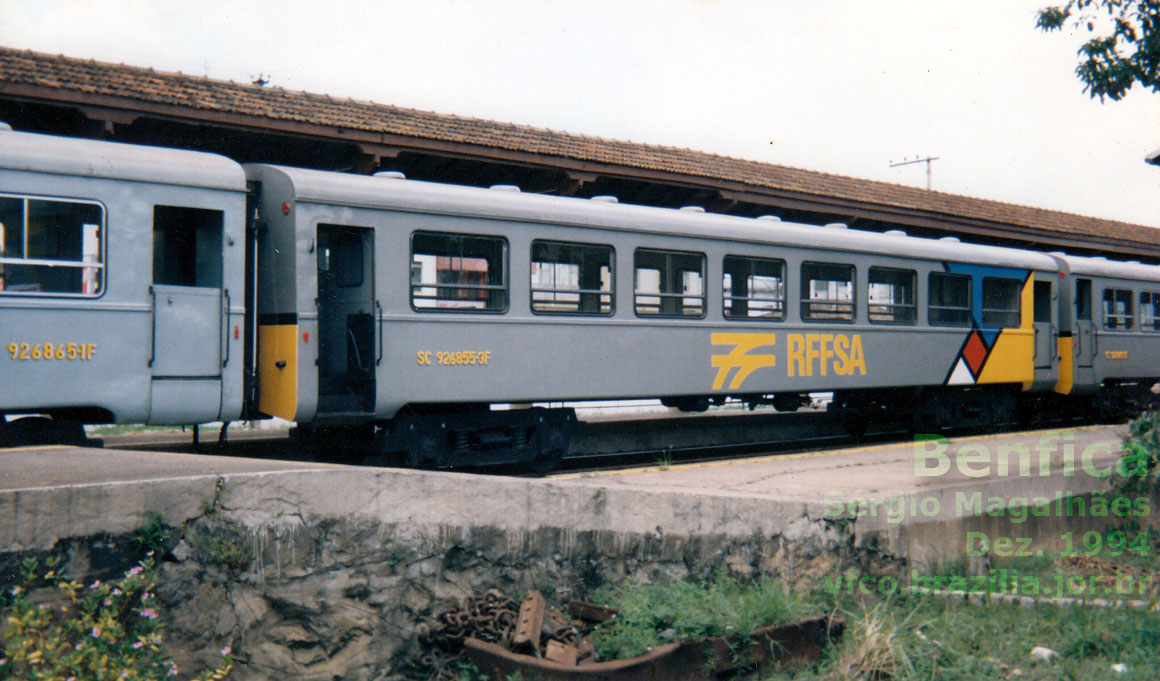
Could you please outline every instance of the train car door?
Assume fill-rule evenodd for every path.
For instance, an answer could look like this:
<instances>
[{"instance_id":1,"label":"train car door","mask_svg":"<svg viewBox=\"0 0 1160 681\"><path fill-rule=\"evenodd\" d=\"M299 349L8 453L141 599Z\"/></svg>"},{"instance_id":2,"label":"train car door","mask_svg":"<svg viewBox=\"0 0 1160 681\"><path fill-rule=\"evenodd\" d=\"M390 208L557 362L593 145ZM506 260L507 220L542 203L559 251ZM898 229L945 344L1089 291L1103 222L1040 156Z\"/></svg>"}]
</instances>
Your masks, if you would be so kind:
<instances>
[{"instance_id":1,"label":"train car door","mask_svg":"<svg viewBox=\"0 0 1160 681\"><path fill-rule=\"evenodd\" d=\"M1075 281L1075 327L1074 338L1077 345L1075 349L1077 367L1092 367L1095 354L1095 329L1092 314L1092 279L1078 278Z\"/></svg>"},{"instance_id":2,"label":"train car door","mask_svg":"<svg viewBox=\"0 0 1160 681\"><path fill-rule=\"evenodd\" d=\"M376 343L378 332L374 314L375 308L373 263L374 241L373 229L351 226L320 224L317 232L318 331L319 413L368 413L374 410L375 382L375 369L381 358L381 345Z\"/></svg>"},{"instance_id":3,"label":"train car door","mask_svg":"<svg viewBox=\"0 0 1160 681\"><path fill-rule=\"evenodd\" d=\"M1049 369L1053 367L1056 361L1057 353L1057 328L1054 317L1055 307L1052 303L1053 295L1053 283L1049 280L1044 281L1036 279L1034 283L1033 296L1033 315L1035 343L1034 352L1035 369Z\"/></svg>"},{"instance_id":4,"label":"train car door","mask_svg":"<svg viewBox=\"0 0 1160 681\"><path fill-rule=\"evenodd\" d=\"M153 374L149 423L199 423L218 420L221 409L221 376L225 343L223 318L228 304L228 294L224 294L222 249L223 211L171 206L155 206L153 232L152 339L149 365Z\"/></svg>"}]
</instances>

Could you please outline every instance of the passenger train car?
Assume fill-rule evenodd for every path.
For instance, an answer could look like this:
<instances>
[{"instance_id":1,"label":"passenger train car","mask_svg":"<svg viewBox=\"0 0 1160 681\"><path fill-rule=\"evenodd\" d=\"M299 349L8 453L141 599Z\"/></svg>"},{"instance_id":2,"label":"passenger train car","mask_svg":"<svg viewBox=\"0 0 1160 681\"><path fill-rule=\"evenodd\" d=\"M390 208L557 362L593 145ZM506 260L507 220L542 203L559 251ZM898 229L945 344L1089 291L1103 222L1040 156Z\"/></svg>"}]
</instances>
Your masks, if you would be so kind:
<instances>
[{"instance_id":1,"label":"passenger train car","mask_svg":"<svg viewBox=\"0 0 1160 681\"><path fill-rule=\"evenodd\" d=\"M337 432L406 456L413 465L519 462L550 469L576 427L575 413L565 408L493 409L493 405L654 397L693 412L733 397L792 411L813 391L834 391L834 409L855 433L877 419L906 420L921 430L1005 422L1024 412L1067 406L1116 414L1145 405L1160 374L1160 267L872 232L703 213L619 204L610 197L577 199L411 181L392 173L364 176L235 162L208 154L19 133L0 130L0 319L1 436L14 443L33 426L77 438L80 422L191 423L277 416L296 422L299 438L330 443Z\"/></svg>"}]
</instances>

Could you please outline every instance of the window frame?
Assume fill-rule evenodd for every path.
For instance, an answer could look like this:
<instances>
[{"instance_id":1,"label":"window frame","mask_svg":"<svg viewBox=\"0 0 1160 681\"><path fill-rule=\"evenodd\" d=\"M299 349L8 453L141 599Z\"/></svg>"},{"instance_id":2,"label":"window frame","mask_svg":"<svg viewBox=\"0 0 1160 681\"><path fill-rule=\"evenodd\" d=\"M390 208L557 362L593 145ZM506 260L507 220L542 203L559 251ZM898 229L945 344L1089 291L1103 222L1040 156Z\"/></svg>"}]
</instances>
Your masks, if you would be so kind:
<instances>
[{"instance_id":1,"label":"window frame","mask_svg":"<svg viewBox=\"0 0 1160 681\"><path fill-rule=\"evenodd\" d=\"M529 308L534 315L597 317L612 317L616 310L616 248L609 244L565 241L552 239L536 239L531 242L529 252ZM579 264L581 277L583 272L583 260L585 252L589 250L604 250L608 255L607 263L609 274L609 289L584 289L579 287L579 280L576 289L537 289L532 280L532 265L548 261L536 259L536 246L569 247L579 249L581 260ZM536 293L547 293L555 296L561 294L572 294L580 297L576 302L577 310L552 310L536 309L537 302ZM598 308L602 308L607 297L608 310L584 311L583 306L583 295L597 295ZM560 261L552 261L552 264L574 264Z\"/></svg>"},{"instance_id":2,"label":"window frame","mask_svg":"<svg viewBox=\"0 0 1160 681\"><path fill-rule=\"evenodd\" d=\"M20 258L0 255L0 282L4 282L4 266L65 268L82 270L82 288L85 269L96 270L99 282L95 292L41 291L29 290L25 291L13 290L5 286L0 288L0 297L96 299L105 295L109 285L107 272L108 210L106 205L99 200L69 197L0 192L0 199L13 199L21 201L22 222L20 229L25 247ZM95 206L99 212L97 261L91 262L45 258L25 258L27 250L29 215L29 205L31 201L89 206ZM84 236L82 232L82 259ZM0 240L0 252L4 246Z\"/></svg>"},{"instance_id":3,"label":"window frame","mask_svg":"<svg viewBox=\"0 0 1160 681\"><path fill-rule=\"evenodd\" d=\"M1139 292L1140 331L1152 333L1160 332L1160 290L1145 290ZM1145 317L1145 310L1151 307L1151 317ZM1144 303L1146 295L1149 299L1148 304Z\"/></svg>"},{"instance_id":4,"label":"window frame","mask_svg":"<svg viewBox=\"0 0 1160 681\"><path fill-rule=\"evenodd\" d=\"M802 322L812 322L846 324L852 324L856 322L858 305L857 267L851 263L843 263L819 261L802 261L799 268L800 304L799 314ZM849 300L837 299L812 299L808 296L810 291L809 284L813 281L843 281L835 279L806 276L806 267L844 268L850 270L849 286L850 296ZM830 305L849 308L849 316L827 318L815 316L811 309L816 305Z\"/></svg>"},{"instance_id":5,"label":"window frame","mask_svg":"<svg viewBox=\"0 0 1160 681\"><path fill-rule=\"evenodd\" d=\"M152 281L154 285L209 289L223 289L225 285L225 210L217 208L202 208L194 206L157 203L153 205L152 230ZM211 261L200 257L205 251L201 247L206 234L210 240L208 252L212 254ZM172 265L175 261L180 263L177 270ZM192 281L188 281L184 275L192 275ZM182 268L192 266L189 271Z\"/></svg>"},{"instance_id":6,"label":"window frame","mask_svg":"<svg viewBox=\"0 0 1160 681\"><path fill-rule=\"evenodd\" d=\"M912 326L918 323L918 304L917 271L912 269L883 266L871 266L867 273L867 309L868 321L873 324ZM912 296L911 303L876 303L871 298L870 287L875 284L874 277L876 272L881 273L885 272L910 276L910 289ZM892 319L875 319L873 307L890 308ZM910 311L910 319L897 319L897 313L898 309ZM892 283L890 282L877 282L881 283Z\"/></svg>"},{"instance_id":7,"label":"window frame","mask_svg":"<svg viewBox=\"0 0 1160 681\"><path fill-rule=\"evenodd\" d=\"M642 318L695 319L704 319L707 314L708 299L707 290L707 255L703 252L641 246L634 249L633 256L633 309L636 316ZM699 272L702 289L700 295L667 291L675 271L671 263L674 257L694 257L700 260ZM639 259L644 254L660 255L664 257L663 268L659 270L660 278L657 292L644 292L639 287L639 273L642 269ZM700 309L698 314L688 314L681 312L664 312L665 300L675 300L680 302L680 310L686 309L683 301L689 299L700 299ZM658 298L656 306L657 312L642 312L642 298ZM693 270L678 270L688 272ZM650 270L655 268L645 267Z\"/></svg>"},{"instance_id":8,"label":"window frame","mask_svg":"<svg viewBox=\"0 0 1160 681\"><path fill-rule=\"evenodd\" d=\"M1112 332L1132 332L1135 318L1135 311L1133 307L1135 298L1133 289L1105 287L1101 296L1102 324L1103 329ZM1125 294L1128 307L1126 313L1109 313L1108 302L1116 303L1115 294ZM1128 322L1123 326L1109 326L1110 318ZM1109 302L1109 293L1114 294Z\"/></svg>"},{"instance_id":9,"label":"window frame","mask_svg":"<svg viewBox=\"0 0 1160 681\"><path fill-rule=\"evenodd\" d=\"M725 320L736 321L780 322L786 319L788 304L788 265L784 259L755 256L730 254L722 257L722 314ZM754 296L752 292L742 298L732 295L731 286L725 287L725 277L729 276L732 282L733 272L727 263L731 260L744 262L748 269L747 280L756 276L772 278L768 275L754 274L754 265L761 264L780 266L781 297L766 297ZM771 311L775 314L753 315L748 303L754 302L773 303L776 307ZM747 309L744 315L735 313L732 302L737 300L745 300Z\"/></svg>"},{"instance_id":10,"label":"window frame","mask_svg":"<svg viewBox=\"0 0 1160 681\"><path fill-rule=\"evenodd\" d=\"M409 302L413 311L423 313L474 314L500 315L509 312L511 303L511 289L509 272L510 244L507 237L500 235L420 229L412 232L409 239ZM415 281L415 265L420 264L416 262L415 238L420 236L425 237L453 238L463 240L472 239L494 241L500 248L498 263L501 269L501 284L470 284ZM490 307L490 296L484 302L484 308L462 307L439 307L438 302L458 300L454 298L446 298L441 295L441 290L496 292L502 295L502 306ZM418 255L432 255L436 257L488 259L477 255L465 253L461 246L458 255L447 255L423 252ZM416 290L427 288L436 289L435 295L416 298ZM433 302L432 307L416 306L416 300L429 300ZM492 275L490 261L488 275ZM465 271L461 269L452 271Z\"/></svg>"},{"instance_id":11,"label":"window frame","mask_svg":"<svg viewBox=\"0 0 1160 681\"><path fill-rule=\"evenodd\" d=\"M1009 277L983 276L983 295L982 318L979 322L983 328L1019 328L1022 323L1022 288L1025 282L1015 278ZM988 297L988 283L1009 283L1015 288L1014 300L1017 305L1013 308L993 308L987 307ZM1002 323L998 324L988 323L988 315L1015 315L1015 323Z\"/></svg>"},{"instance_id":12,"label":"window frame","mask_svg":"<svg viewBox=\"0 0 1160 681\"><path fill-rule=\"evenodd\" d=\"M970 327L972 323L972 312L973 280L971 276L959 273L940 271L933 271L928 274L927 289L927 320L929 326L952 327L957 328ZM942 280L952 280L966 282L965 306L957 306L936 304L936 298L932 292L932 284L936 277ZM963 321L936 320L935 311L957 311L966 313Z\"/></svg>"}]
</instances>

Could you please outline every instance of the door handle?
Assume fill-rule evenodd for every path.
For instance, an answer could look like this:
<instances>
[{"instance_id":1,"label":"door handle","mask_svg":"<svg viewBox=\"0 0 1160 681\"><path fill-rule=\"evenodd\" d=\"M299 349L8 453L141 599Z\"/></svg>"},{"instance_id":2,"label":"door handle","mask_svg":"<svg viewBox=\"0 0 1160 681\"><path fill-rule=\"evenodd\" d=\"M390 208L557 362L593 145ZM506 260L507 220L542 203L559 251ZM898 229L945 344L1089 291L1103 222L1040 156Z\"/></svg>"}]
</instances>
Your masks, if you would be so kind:
<instances>
[{"instance_id":1,"label":"door handle","mask_svg":"<svg viewBox=\"0 0 1160 681\"><path fill-rule=\"evenodd\" d=\"M151 344L150 351L150 355L147 366L151 368L155 360L156 336L156 331L157 297L155 289L151 285L148 290L152 300L152 305L150 325Z\"/></svg>"},{"instance_id":2,"label":"door handle","mask_svg":"<svg viewBox=\"0 0 1160 681\"><path fill-rule=\"evenodd\" d=\"M378 312L377 326L378 344L378 352L376 362L376 366L381 365L383 354L383 331L382 326L383 314L382 307L378 300L375 300L375 306Z\"/></svg>"},{"instance_id":3,"label":"door handle","mask_svg":"<svg viewBox=\"0 0 1160 681\"><path fill-rule=\"evenodd\" d=\"M223 292L225 304L224 315L224 343L225 347L224 358L222 365L224 367L228 365L230 354L229 330L230 322L230 311L231 303L229 291L226 288Z\"/></svg>"}]
</instances>

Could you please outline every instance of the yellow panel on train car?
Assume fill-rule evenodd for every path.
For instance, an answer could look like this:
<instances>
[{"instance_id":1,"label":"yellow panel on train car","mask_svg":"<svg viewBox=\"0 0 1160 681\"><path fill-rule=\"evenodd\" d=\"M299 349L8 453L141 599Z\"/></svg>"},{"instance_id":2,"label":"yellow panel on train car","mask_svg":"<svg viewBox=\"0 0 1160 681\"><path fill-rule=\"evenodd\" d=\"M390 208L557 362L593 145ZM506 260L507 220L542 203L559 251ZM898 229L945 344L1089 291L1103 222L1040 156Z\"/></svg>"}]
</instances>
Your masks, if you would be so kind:
<instances>
[{"instance_id":1,"label":"yellow panel on train car","mask_svg":"<svg viewBox=\"0 0 1160 681\"><path fill-rule=\"evenodd\" d=\"M1054 388L1054 392L1065 395L1071 393L1074 385L1074 361L1073 338L1065 336L1058 339L1058 354L1060 358L1059 376Z\"/></svg>"},{"instance_id":2,"label":"yellow panel on train car","mask_svg":"<svg viewBox=\"0 0 1160 681\"><path fill-rule=\"evenodd\" d=\"M295 420L297 407L298 329L296 323L282 325L263 325L259 327L258 378L258 407L263 413L289 420Z\"/></svg>"},{"instance_id":3,"label":"yellow panel on train car","mask_svg":"<svg viewBox=\"0 0 1160 681\"><path fill-rule=\"evenodd\" d=\"M1021 294L1021 310L1020 327L1003 329L997 337L976 383L1020 383L1023 390L1030 390L1034 382L1034 360L1035 344L1033 318L1033 304L1034 274L1025 280Z\"/></svg>"}]
</instances>

